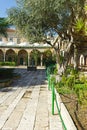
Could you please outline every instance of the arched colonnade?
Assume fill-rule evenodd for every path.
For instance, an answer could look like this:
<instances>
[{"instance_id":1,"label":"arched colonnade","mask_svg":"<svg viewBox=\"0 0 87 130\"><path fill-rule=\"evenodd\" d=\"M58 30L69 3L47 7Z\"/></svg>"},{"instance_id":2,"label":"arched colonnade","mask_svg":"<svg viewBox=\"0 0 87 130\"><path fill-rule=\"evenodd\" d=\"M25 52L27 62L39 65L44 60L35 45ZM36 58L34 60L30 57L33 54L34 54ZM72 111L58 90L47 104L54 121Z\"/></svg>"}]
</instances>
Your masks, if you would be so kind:
<instances>
[{"instance_id":1,"label":"arched colonnade","mask_svg":"<svg viewBox=\"0 0 87 130\"><path fill-rule=\"evenodd\" d=\"M77 63L78 61L78 66L81 66L79 67L83 66L87 66L87 53L86 55L84 54L79 54L78 59ZM73 66L74 62L74 57L72 56L70 61L70 65L71 63Z\"/></svg>"},{"instance_id":2,"label":"arched colonnade","mask_svg":"<svg viewBox=\"0 0 87 130\"><path fill-rule=\"evenodd\" d=\"M43 66L44 65L43 62L44 64L43 60L43 56L45 51L51 48L0 48L0 62L11 61L9 62L14 62L18 65L26 65L30 66L31 65L36 65ZM51 51L52 53L52 50Z\"/></svg>"}]
</instances>

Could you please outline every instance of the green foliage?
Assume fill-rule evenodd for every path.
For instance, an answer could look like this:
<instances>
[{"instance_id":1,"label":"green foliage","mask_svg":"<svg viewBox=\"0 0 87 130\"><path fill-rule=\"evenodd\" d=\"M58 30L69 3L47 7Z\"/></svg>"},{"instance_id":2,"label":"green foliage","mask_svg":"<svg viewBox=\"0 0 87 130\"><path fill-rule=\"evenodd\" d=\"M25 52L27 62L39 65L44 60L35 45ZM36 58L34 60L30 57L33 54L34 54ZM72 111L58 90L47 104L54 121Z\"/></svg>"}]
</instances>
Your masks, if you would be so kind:
<instances>
[{"instance_id":1,"label":"green foliage","mask_svg":"<svg viewBox=\"0 0 87 130\"><path fill-rule=\"evenodd\" d=\"M33 59L35 63L36 67L38 63L38 59L40 56L40 52L38 50L34 49L33 48L33 52L32 50L30 57L31 57L31 61Z\"/></svg>"},{"instance_id":2,"label":"green foliage","mask_svg":"<svg viewBox=\"0 0 87 130\"><path fill-rule=\"evenodd\" d=\"M56 66L55 65L54 72L53 72L56 76L58 72L58 71Z\"/></svg>"},{"instance_id":3,"label":"green foliage","mask_svg":"<svg viewBox=\"0 0 87 130\"><path fill-rule=\"evenodd\" d=\"M7 37L7 33L6 30L9 25L9 23L7 19L5 18L0 18L0 35Z\"/></svg>"},{"instance_id":4,"label":"green foliage","mask_svg":"<svg viewBox=\"0 0 87 130\"><path fill-rule=\"evenodd\" d=\"M43 53L43 61L45 66L47 67L51 67L51 70L53 68L54 69L53 65L54 66L56 62L56 58L55 60L54 56L52 56L52 53L49 49L47 50ZM53 72L53 71L52 70L52 72Z\"/></svg>"},{"instance_id":5,"label":"green foliage","mask_svg":"<svg viewBox=\"0 0 87 130\"><path fill-rule=\"evenodd\" d=\"M12 8L8 11L8 15L10 19L11 22L16 26L23 36L27 37L29 40L34 41L40 41L44 38L46 38L46 35L49 31L51 36L53 36L55 33L60 35L61 37L61 32L65 34L66 38L68 35L66 35L67 29L72 28L72 24L77 14L82 14L80 13L83 7L82 6L84 5L84 1L82 0L68 0L70 1L62 0L20 0L18 1L18 5L16 8Z\"/></svg>"},{"instance_id":6,"label":"green foliage","mask_svg":"<svg viewBox=\"0 0 87 130\"><path fill-rule=\"evenodd\" d=\"M0 62L0 66L15 66L17 64L14 62Z\"/></svg>"},{"instance_id":7,"label":"green foliage","mask_svg":"<svg viewBox=\"0 0 87 130\"><path fill-rule=\"evenodd\" d=\"M80 18L76 20L75 26L75 30L78 32L83 31L85 24L84 20L81 18Z\"/></svg>"},{"instance_id":8,"label":"green foliage","mask_svg":"<svg viewBox=\"0 0 87 130\"><path fill-rule=\"evenodd\" d=\"M75 78L74 80L75 77L74 76L70 76L67 78L66 85L66 86L71 88L72 90L73 88L74 84L75 80L74 82Z\"/></svg>"},{"instance_id":9,"label":"green foliage","mask_svg":"<svg viewBox=\"0 0 87 130\"><path fill-rule=\"evenodd\" d=\"M61 94L68 94L72 93L70 89L66 87L61 87L63 88L57 88L58 93Z\"/></svg>"},{"instance_id":10,"label":"green foliage","mask_svg":"<svg viewBox=\"0 0 87 130\"><path fill-rule=\"evenodd\" d=\"M86 81L86 77L83 75L81 75L80 78L81 83L85 83Z\"/></svg>"},{"instance_id":11,"label":"green foliage","mask_svg":"<svg viewBox=\"0 0 87 130\"><path fill-rule=\"evenodd\" d=\"M62 77L62 80L61 80L64 86L66 85L67 78L64 74Z\"/></svg>"},{"instance_id":12,"label":"green foliage","mask_svg":"<svg viewBox=\"0 0 87 130\"><path fill-rule=\"evenodd\" d=\"M65 71L65 75L69 75L73 69L73 67L71 66L67 66L66 70Z\"/></svg>"},{"instance_id":13,"label":"green foliage","mask_svg":"<svg viewBox=\"0 0 87 130\"><path fill-rule=\"evenodd\" d=\"M87 5L85 5L84 10L87 11Z\"/></svg>"},{"instance_id":14,"label":"green foliage","mask_svg":"<svg viewBox=\"0 0 87 130\"><path fill-rule=\"evenodd\" d=\"M70 65L67 69L69 70L67 71L66 69L67 73L67 76L66 74L62 76L62 78L60 82L56 83L56 85L55 86L58 92L58 93L63 94L69 94L73 93L76 94L77 98L77 103L81 105L87 105L87 80L84 74L81 73L81 75L77 70L71 69Z\"/></svg>"},{"instance_id":15,"label":"green foliage","mask_svg":"<svg viewBox=\"0 0 87 130\"><path fill-rule=\"evenodd\" d=\"M54 74L54 71L56 67L55 65L51 65L47 67L47 72L50 76L50 74Z\"/></svg>"},{"instance_id":16,"label":"green foliage","mask_svg":"<svg viewBox=\"0 0 87 130\"><path fill-rule=\"evenodd\" d=\"M51 84L55 84L56 82L55 76L51 76L50 82Z\"/></svg>"},{"instance_id":17,"label":"green foliage","mask_svg":"<svg viewBox=\"0 0 87 130\"><path fill-rule=\"evenodd\" d=\"M64 85L62 81L59 82L55 85L56 89L58 92L58 93L63 94L69 94L73 92L72 90L71 92L71 89Z\"/></svg>"},{"instance_id":18,"label":"green foliage","mask_svg":"<svg viewBox=\"0 0 87 130\"><path fill-rule=\"evenodd\" d=\"M84 104L85 99L87 103L87 100L85 96L83 95L87 94L87 85L85 84L75 84L74 88L74 92L75 91L78 98L78 103L83 104Z\"/></svg>"},{"instance_id":19,"label":"green foliage","mask_svg":"<svg viewBox=\"0 0 87 130\"><path fill-rule=\"evenodd\" d=\"M18 6L14 8L12 8L8 11L8 15L11 23L15 25L17 30L18 30L19 34L28 39L28 41L32 43L35 42L41 42L48 43L53 48L59 53L59 47L55 45L58 41L58 39L57 38L56 43L54 42L49 41L49 40L47 36L48 35L51 37L55 37L53 36L58 35L62 41L65 40L71 40L71 35L73 34L72 29L73 31L73 26L77 17L77 16L81 15L84 4L84 0L63 0L18 0ZM56 58L58 65L59 64L61 64L63 60L63 57L60 58L60 62L61 63L59 63L59 58ZM54 62L54 60L48 59L48 60L46 63L46 64ZM64 35L64 36L62 35L63 33ZM66 32L68 31L69 33Z\"/></svg>"},{"instance_id":20,"label":"green foliage","mask_svg":"<svg viewBox=\"0 0 87 130\"><path fill-rule=\"evenodd\" d=\"M60 55L60 61L59 59L60 63L61 64L62 64L64 60L64 56Z\"/></svg>"},{"instance_id":21,"label":"green foliage","mask_svg":"<svg viewBox=\"0 0 87 130\"><path fill-rule=\"evenodd\" d=\"M62 88L62 90L64 85L62 81L61 81L57 83L56 87L61 88Z\"/></svg>"}]
</instances>

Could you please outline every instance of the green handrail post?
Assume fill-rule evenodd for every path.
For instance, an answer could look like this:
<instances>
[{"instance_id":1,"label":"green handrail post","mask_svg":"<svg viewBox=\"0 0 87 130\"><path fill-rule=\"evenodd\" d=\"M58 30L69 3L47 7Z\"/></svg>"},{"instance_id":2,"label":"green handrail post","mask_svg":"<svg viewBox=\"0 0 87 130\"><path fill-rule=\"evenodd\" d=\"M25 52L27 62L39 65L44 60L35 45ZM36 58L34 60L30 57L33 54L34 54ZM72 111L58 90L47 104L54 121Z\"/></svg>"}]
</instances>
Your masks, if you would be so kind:
<instances>
[{"instance_id":1,"label":"green handrail post","mask_svg":"<svg viewBox=\"0 0 87 130\"><path fill-rule=\"evenodd\" d=\"M68 130L67 129L63 120L61 115L59 107L57 101L56 96L55 98L56 104L58 112L59 115L61 120L62 124L64 130Z\"/></svg>"},{"instance_id":2,"label":"green handrail post","mask_svg":"<svg viewBox=\"0 0 87 130\"><path fill-rule=\"evenodd\" d=\"M52 82L52 115L54 115L54 105L55 95L54 88L54 84Z\"/></svg>"},{"instance_id":3,"label":"green handrail post","mask_svg":"<svg viewBox=\"0 0 87 130\"><path fill-rule=\"evenodd\" d=\"M50 90L50 75L48 75L48 90Z\"/></svg>"}]
</instances>

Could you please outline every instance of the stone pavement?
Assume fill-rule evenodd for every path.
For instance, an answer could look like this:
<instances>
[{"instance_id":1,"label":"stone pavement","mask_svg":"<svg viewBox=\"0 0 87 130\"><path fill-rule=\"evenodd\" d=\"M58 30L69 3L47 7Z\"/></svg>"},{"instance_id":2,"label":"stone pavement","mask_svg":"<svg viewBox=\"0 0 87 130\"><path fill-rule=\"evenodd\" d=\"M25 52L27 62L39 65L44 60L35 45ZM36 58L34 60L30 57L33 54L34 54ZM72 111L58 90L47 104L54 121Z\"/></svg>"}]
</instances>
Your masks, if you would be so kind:
<instances>
[{"instance_id":1,"label":"stone pavement","mask_svg":"<svg viewBox=\"0 0 87 130\"><path fill-rule=\"evenodd\" d=\"M12 85L8 87L4 88L0 88L0 130L63 130L62 126L57 110L55 111L55 115L52 115L51 112L51 91L48 91L46 77L45 70L43 69L39 69L36 71L27 71L27 69L25 68L16 68L15 71L21 74L21 78L13 81Z\"/></svg>"}]
</instances>

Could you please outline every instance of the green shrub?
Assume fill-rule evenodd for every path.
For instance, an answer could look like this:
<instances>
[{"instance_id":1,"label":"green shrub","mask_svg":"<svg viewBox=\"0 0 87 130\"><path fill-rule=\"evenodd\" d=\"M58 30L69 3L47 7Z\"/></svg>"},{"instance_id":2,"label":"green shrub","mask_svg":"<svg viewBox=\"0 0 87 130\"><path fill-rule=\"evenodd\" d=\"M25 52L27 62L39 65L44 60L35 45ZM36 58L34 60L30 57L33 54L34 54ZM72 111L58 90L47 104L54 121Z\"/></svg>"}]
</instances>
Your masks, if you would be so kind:
<instances>
[{"instance_id":1,"label":"green shrub","mask_svg":"<svg viewBox=\"0 0 87 130\"><path fill-rule=\"evenodd\" d=\"M51 85L53 82L55 85L56 81L55 76L52 76L50 80Z\"/></svg>"},{"instance_id":2,"label":"green shrub","mask_svg":"<svg viewBox=\"0 0 87 130\"><path fill-rule=\"evenodd\" d=\"M67 78L66 85L66 86L72 89L73 89L73 88L75 81L75 77L74 76L70 76Z\"/></svg>"},{"instance_id":3,"label":"green shrub","mask_svg":"<svg viewBox=\"0 0 87 130\"><path fill-rule=\"evenodd\" d=\"M54 74L54 71L56 67L55 65L49 65L51 66L47 67L47 74Z\"/></svg>"},{"instance_id":4,"label":"green shrub","mask_svg":"<svg viewBox=\"0 0 87 130\"><path fill-rule=\"evenodd\" d=\"M54 74L57 74L58 72L57 67L55 67L54 70Z\"/></svg>"},{"instance_id":5,"label":"green shrub","mask_svg":"<svg viewBox=\"0 0 87 130\"><path fill-rule=\"evenodd\" d=\"M73 69L73 67L71 66L67 66L66 70L65 71L65 75L69 75Z\"/></svg>"},{"instance_id":6,"label":"green shrub","mask_svg":"<svg viewBox=\"0 0 87 130\"><path fill-rule=\"evenodd\" d=\"M60 87L56 86L56 89L59 94L69 94L73 92L74 91L72 91L67 87L63 87L65 86Z\"/></svg>"},{"instance_id":7,"label":"green shrub","mask_svg":"<svg viewBox=\"0 0 87 130\"><path fill-rule=\"evenodd\" d=\"M84 101L84 93L87 88L85 85L86 84L75 84L74 86L74 90L76 94L78 99L78 103L82 104Z\"/></svg>"},{"instance_id":8,"label":"green shrub","mask_svg":"<svg viewBox=\"0 0 87 130\"><path fill-rule=\"evenodd\" d=\"M14 62L0 62L0 66L15 66L17 64Z\"/></svg>"},{"instance_id":9,"label":"green shrub","mask_svg":"<svg viewBox=\"0 0 87 130\"><path fill-rule=\"evenodd\" d=\"M83 75L81 76L80 77L80 81L83 83L87 82L86 81L86 77Z\"/></svg>"},{"instance_id":10,"label":"green shrub","mask_svg":"<svg viewBox=\"0 0 87 130\"><path fill-rule=\"evenodd\" d=\"M61 81L64 86L66 85L67 78L64 74L62 77L62 80Z\"/></svg>"}]
</instances>

